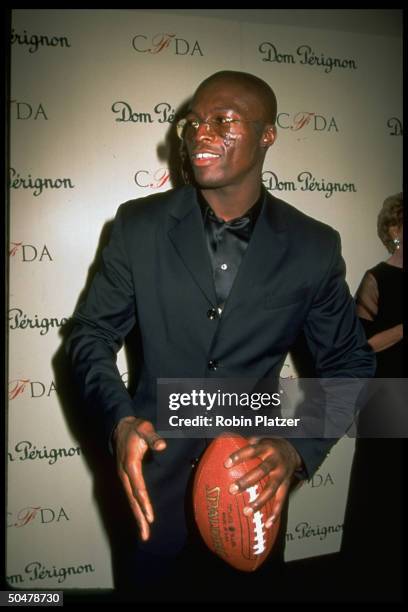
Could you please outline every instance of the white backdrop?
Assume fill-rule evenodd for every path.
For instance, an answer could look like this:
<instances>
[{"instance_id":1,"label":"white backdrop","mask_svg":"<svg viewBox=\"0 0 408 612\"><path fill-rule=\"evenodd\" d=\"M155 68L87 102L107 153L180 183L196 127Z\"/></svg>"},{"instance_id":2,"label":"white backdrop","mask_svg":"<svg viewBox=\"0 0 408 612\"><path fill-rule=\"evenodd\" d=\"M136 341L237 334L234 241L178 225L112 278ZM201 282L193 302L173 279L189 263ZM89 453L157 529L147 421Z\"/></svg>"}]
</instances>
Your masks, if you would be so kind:
<instances>
[{"instance_id":1,"label":"white backdrop","mask_svg":"<svg viewBox=\"0 0 408 612\"><path fill-rule=\"evenodd\" d=\"M7 573L10 585L25 588L112 588L111 548L93 486L94 476L65 406L71 390L64 387L60 353L61 334L86 283L105 223L112 219L120 202L171 188L167 139L173 115L202 79L221 68L250 71L269 82L278 97L278 140L267 156L263 178L268 189L305 212L335 227L341 233L348 281L353 294L365 270L387 256L376 235L376 216L385 197L402 189L402 90L401 43L397 39L306 29L257 25L129 10L15 9L13 13L11 84L9 370L8 453L8 520ZM292 495L287 536L286 560L337 551L340 545L354 443L346 438L336 446L313 479ZM117 363L126 381L127 364L123 350ZM297 376L289 358L282 374Z\"/></svg>"}]
</instances>

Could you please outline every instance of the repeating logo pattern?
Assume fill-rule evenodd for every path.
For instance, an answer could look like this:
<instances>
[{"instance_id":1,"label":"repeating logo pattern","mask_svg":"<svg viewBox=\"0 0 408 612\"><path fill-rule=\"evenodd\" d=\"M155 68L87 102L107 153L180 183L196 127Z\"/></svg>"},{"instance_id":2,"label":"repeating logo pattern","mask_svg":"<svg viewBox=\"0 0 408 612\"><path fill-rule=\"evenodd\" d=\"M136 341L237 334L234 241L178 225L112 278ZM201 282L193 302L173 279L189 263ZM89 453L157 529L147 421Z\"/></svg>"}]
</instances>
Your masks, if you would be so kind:
<instances>
[{"instance_id":1,"label":"repeating logo pattern","mask_svg":"<svg viewBox=\"0 0 408 612\"><path fill-rule=\"evenodd\" d=\"M24 568L22 573L14 573L7 576L7 583L11 586L17 586L26 582L35 583L43 581L55 580L55 584L62 584L69 577L73 577L96 572L96 565L92 563L78 564L58 567L54 565L50 566L46 566L46 562L35 560L27 564Z\"/></svg>"},{"instance_id":2,"label":"repeating logo pattern","mask_svg":"<svg viewBox=\"0 0 408 612\"><path fill-rule=\"evenodd\" d=\"M156 33L151 36L144 34L138 34L133 37L132 42L132 46L135 51L139 53L146 53L156 55L169 51L178 56L183 56L188 55L192 56L197 55L203 57L204 55L202 48L197 40L189 40L179 37L174 33Z\"/></svg>"},{"instance_id":3,"label":"repeating logo pattern","mask_svg":"<svg viewBox=\"0 0 408 612\"><path fill-rule=\"evenodd\" d=\"M25 177L20 175L14 168L10 168L9 175L9 188L14 189L28 189L33 191L33 196L36 197L41 195L45 189L74 189L75 185L73 184L72 179L66 177L62 178L43 178L39 177L33 178L30 173Z\"/></svg>"},{"instance_id":4,"label":"repeating logo pattern","mask_svg":"<svg viewBox=\"0 0 408 612\"><path fill-rule=\"evenodd\" d=\"M291 65L297 64L322 68L324 73L328 74L334 69L339 69L357 70L357 63L356 59L350 58L343 58L333 57L320 51L315 51L310 45L306 44L299 45L295 51L290 52L280 50L273 42L265 41L259 45L258 50L262 58L262 62L271 62L280 64Z\"/></svg>"},{"instance_id":5,"label":"repeating logo pattern","mask_svg":"<svg viewBox=\"0 0 408 612\"><path fill-rule=\"evenodd\" d=\"M50 329L58 329L64 326L69 320L69 318L44 317L40 318L37 314L29 316L20 308L14 308L9 309L9 330L26 329L38 329L40 335L47 335Z\"/></svg>"},{"instance_id":6,"label":"repeating logo pattern","mask_svg":"<svg viewBox=\"0 0 408 612\"><path fill-rule=\"evenodd\" d=\"M14 45L21 46L27 49L30 54L36 53L40 47L49 47L70 48L71 45L67 36L56 36L41 34L28 34L27 30L23 30L22 34L13 29L12 28L11 39L11 44Z\"/></svg>"},{"instance_id":7,"label":"repeating logo pattern","mask_svg":"<svg viewBox=\"0 0 408 612\"><path fill-rule=\"evenodd\" d=\"M59 344L58 332L69 320L55 306L60 287L50 287L47 276L61 265L61 283L70 282L70 266L77 266L79 249L89 247L78 242L78 251L62 255L46 237L54 230L52 212L55 203L69 214L69 198L76 199L72 214L76 224L92 223L92 214L100 205L97 197L89 199L87 189L90 185L104 197L111 187L115 198L118 191L111 174L100 167L92 176L88 170L99 165L98 149L94 161L80 150L101 116L114 134L112 141L102 143L115 154L120 147L129 157L155 147L174 122L179 102L202 77L207 61L227 67L236 57L222 55L215 57L213 48L205 42L199 22L196 29L188 30L180 16L180 28L143 26L143 18L134 24L124 40L113 41L127 56L128 65L109 64L116 93L99 92L95 117L88 107L85 122L71 125L71 99L64 65L76 69L86 59L76 44L84 30L82 24L68 30L64 19L56 18L59 28L37 26L27 13L25 20L19 17L11 34L12 54L24 68L15 78L15 86L10 104L10 126L13 146L13 129L24 139L9 168L9 185L12 197L10 216L17 225L8 248L13 273L28 279L43 272L43 281L24 284L24 295L13 295L8 317L10 342L29 351L29 339ZM301 74L321 80L321 91L310 92L311 106L297 104L295 94L276 118L281 138L292 142L308 137L311 145L304 159L313 160L313 145L327 145L327 156L335 155L337 141L364 137L357 122L347 123L344 114L337 109L322 106L326 87L340 87L363 72L361 59L352 48L342 45L342 53L313 40L312 34L294 43L289 31L287 37L277 40L270 34L252 49L252 58L281 93L273 74L278 69L292 77ZM9 585L39 588L50 585L94 583L99 571L103 574L103 564L87 554L87 542L75 558L54 555L52 539L44 538L44 552L29 548L29 556L8 571ZM289 160L284 170L266 167L262 178L267 189L276 194L297 192L312 193L321 199L321 209L328 199L332 206L341 206L348 196L360 193L354 200L358 207L365 193L358 169L351 175L341 171L326 174L319 166L304 164L294 170ZM32 466L43 470L45 488L49 477L73 466L69 461L83 462L81 450L73 441L59 447L46 444L39 434L42 423L40 417L37 431L20 432L7 449L9 471L29 472ZM24 409L41 407L45 402L60 411L51 363L53 349L49 354L40 355L50 363L49 374L38 380L35 367L22 370L13 362L8 389L10 419ZM75 534L75 521L68 507L43 503L41 498L9 505L8 523L10 538L26 537L30 530L51 534L60 526L71 526ZM305 550L313 542L327 542L342 535L341 519L300 516L286 540L298 542ZM136 155L126 186L132 191L168 189L171 185L170 170L164 161L145 162ZM404 124L397 108L390 104L376 124L389 144L389 150L398 150ZM317 473L303 486L312 496L326 491L338 495L336 473ZM22 75L30 75L34 86L46 59L50 69L47 88L27 86ZM39 291L45 286L45 312L39 312L27 302L29 290ZM129 86L117 87L117 69L140 75L140 66L144 75ZM180 100L167 93L165 83L172 79L180 83ZM156 99L150 100L150 84L164 83ZM44 227L44 234L26 233L31 224ZM261 554L263 525L255 523ZM50 104L57 90L62 107L56 109ZM92 84L78 80L78 87L84 86L84 99ZM131 148L120 137L134 138ZM82 174L76 175L77 162L83 164ZM298 85L291 77L292 88L294 95ZM121 375L125 385L129 374L125 372ZM65 139L70 147L68 152L63 151ZM33 352L33 366L39 357ZM46 166L50 159L53 163L52 170ZM87 40L88 48L92 50L92 40ZM71 155L77 149L79 160ZM97 132L106 128L98 123Z\"/></svg>"},{"instance_id":8,"label":"repeating logo pattern","mask_svg":"<svg viewBox=\"0 0 408 612\"><path fill-rule=\"evenodd\" d=\"M36 399L50 396L57 391L54 381L48 382L44 382L23 378L9 380L8 393L9 400L14 400L22 396L28 397L31 399Z\"/></svg>"},{"instance_id":9,"label":"repeating logo pattern","mask_svg":"<svg viewBox=\"0 0 408 612\"><path fill-rule=\"evenodd\" d=\"M275 192L293 192L297 191L322 192L325 198L330 198L335 193L343 194L344 193L357 193L357 188L355 182L339 181L335 181L330 179L324 178L317 179L311 171L302 171L297 175L296 179L280 179L277 173L266 169L262 174L262 179L265 186L269 191Z\"/></svg>"}]
</instances>

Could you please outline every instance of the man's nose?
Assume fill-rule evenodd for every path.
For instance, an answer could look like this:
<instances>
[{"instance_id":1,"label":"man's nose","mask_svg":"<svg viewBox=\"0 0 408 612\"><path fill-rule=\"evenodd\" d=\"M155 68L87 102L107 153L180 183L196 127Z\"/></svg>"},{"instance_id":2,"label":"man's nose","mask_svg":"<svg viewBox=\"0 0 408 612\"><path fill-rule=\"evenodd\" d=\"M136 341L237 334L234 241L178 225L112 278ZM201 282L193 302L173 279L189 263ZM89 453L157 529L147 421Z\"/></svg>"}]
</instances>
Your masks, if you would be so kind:
<instances>
[{"instance_id":1,"label":"man's nose","mask_svg":"<svg viewBox=\"0 0 408 612\"><path fill-rule=\"evenodd\" d=\"M216 135L214 130L212 126L209 122L200 122L195 135L197 140L206 139L210 139L214 137Z\"/></svg>"}]
</instances>

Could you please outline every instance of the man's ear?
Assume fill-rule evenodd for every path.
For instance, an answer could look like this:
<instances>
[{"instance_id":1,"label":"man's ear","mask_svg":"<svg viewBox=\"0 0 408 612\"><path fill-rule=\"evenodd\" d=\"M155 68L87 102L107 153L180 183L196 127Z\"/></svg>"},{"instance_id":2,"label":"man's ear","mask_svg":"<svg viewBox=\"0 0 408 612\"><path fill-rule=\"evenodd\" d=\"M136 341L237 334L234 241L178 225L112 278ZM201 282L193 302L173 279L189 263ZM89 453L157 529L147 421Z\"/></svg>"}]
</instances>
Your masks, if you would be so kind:
<instances>
[{"instance_id":1,"label":"man's ear","mask_svg":"<svg viewBox=\"0 0 408 612\"><path fill-rule=\"evenodd\" d=\"M277 135L277 130L275 125L270 124L265 127L262 135L261 142L261 146L267 148L268 148L273 145L276 139Z\"/></svg>"}]
</instances>

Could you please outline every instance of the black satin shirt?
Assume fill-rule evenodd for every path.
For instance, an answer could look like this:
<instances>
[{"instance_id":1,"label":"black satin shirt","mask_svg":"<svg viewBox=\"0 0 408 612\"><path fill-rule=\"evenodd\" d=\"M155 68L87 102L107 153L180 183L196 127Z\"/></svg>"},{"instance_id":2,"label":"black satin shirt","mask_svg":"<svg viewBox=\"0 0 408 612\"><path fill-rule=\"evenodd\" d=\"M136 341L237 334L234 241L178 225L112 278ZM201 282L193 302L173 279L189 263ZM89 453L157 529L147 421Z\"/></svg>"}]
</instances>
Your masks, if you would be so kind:
<instances>
[{"instance_id":1,"label":"black satin shirt","mask_svg":"<svg viewBox=\"0 0 408 612\"><path fill-rule=\"evenodd\" d=\"M261 210L264 199L263 191L257 201L243 216L229 221L225 221L217 217L202 194L198 191L198 198L202 212L206 241L212 267L217 303L218 314L221 314L231 289Z\"/></svg>"}]
</instances>

